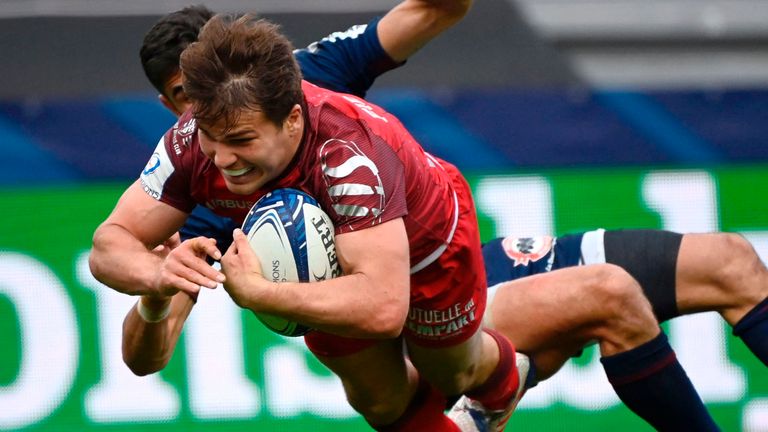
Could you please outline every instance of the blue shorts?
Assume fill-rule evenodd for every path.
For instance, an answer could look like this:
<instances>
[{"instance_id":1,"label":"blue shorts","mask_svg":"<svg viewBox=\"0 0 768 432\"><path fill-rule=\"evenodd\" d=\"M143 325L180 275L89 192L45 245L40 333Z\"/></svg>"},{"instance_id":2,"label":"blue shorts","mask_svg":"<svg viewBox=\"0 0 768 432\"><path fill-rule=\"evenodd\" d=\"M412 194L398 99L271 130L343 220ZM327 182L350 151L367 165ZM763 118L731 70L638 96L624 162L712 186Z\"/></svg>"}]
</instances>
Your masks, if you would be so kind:
<instances>
[{"instance_id":1,"label":"blue shorts","mask_svg":"<svg viewBox=\"0 0 768 432\"><path fill-rule=\"evenodd\" d=\"M595 230L555 238L547 236L533 237L510 237L494 239L484 245L483 250L488 285L489 289L500 283L567 267L596 263L609 263L621 267L637 280L651 304L659 323L680 315L676 303L676 266L682 235L677 233L659 230Z\"/></svg>"},{"instance_id":2,"label":"blue shorts","mask_svg":"<svg viewBox=\"0 0 768 432\"><path fill-rule=\"evenodd\" d=\"M557 238L548 236L532 237L510 237L494 239L483 245L483 255L486 269L487 285L491 287L500 283L536 274L543 273L562 268L570 267L582 264L581 257L581 244L584 233L578 233Z\"/></svg>"}]
</instances>

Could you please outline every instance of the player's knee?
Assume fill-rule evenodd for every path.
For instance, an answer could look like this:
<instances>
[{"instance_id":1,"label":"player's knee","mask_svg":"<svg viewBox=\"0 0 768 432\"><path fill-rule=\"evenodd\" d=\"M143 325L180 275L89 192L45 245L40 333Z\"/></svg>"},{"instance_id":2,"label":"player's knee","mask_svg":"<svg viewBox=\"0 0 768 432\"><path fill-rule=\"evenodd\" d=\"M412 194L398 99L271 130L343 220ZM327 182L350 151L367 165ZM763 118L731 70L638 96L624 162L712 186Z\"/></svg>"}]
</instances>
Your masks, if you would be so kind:
<instances>
[{"instance_id":1,"label":"player's knee","mask_svg":"<svg viewBox=\"0 0 768 432\"><path fill-rule=\"evenodd\" d=\"M613 265L605 265L596 276L597 280L593 281L600 309L595 318L595 323L593 327L593 336L599 342L603 356L628 350L654 337L658 332L658 323L654 315L650 304L638 282L627 272L623 268Z\"/></svg>"},{"instance_id":2,"label":"player's knee","mask_svg":"<svg viewBox=\"0 0 768 432\"><path fill-rule=\"evenodd\" d=\"M611 264L604 264L599 267L590 281L590 285L592 285L593 293L600 301L601 309L608 315L624 315L627 309L645 308L647 301L639 284L629 273L619 266Z\"/></svg>"},{"instance_id":3,"label":"player's knee","mask_svg":"<svg viewBox=\"0 0 768 432\"><path fill-rule=\"evenodd\" d=\"M404 408L407 404L400 403L396 398L386 398L376 397L372 395L361 395L357 396L348 394L347 399L351 407L366 419L366 421L373 425L389 424L394 422L402 415Z\"/></svg>"},{"instance_id":4,"label":"player's knee","mask_svg":"<svg viewBox=\"0 0 768 432\"><path fill-rule=\"evenodd\" d=\"M451 358L448 354L442 360L438 366L432 365L423 365L419 369L421 376L442 394L447 395L463 394L469 389L475 387L478 383L478 375L481 369L479 364L480 360L487 351L478 350L473 355L469 355L459 360L455 357Z\"/></svg>"},{"instance_id":5,"label":"player's knee","mask_svg":"<svg viewBox=\"0 0 768 432\"><path fill-rule=\"evenodd\" d=\"M429 382L443 394L448 395L462 394L471 387L476 379L475 372L477 368L473 366L467 370L462 371L454 374L439 376L441 377L430 377Z\"/></svg>"},{"instance_id":6,"label":"player's knee","mask_svg":"<svg viewBox=\"0 0 768 432\"><path fill-rule=\"evenodd\" d=\"M648 328L654 329L657 323L650 304L638 282L624 269L615 265L607 264L601 266L591 282L600 307L600 317L603 334L619 333L627 337L646 332Z\"/></svg>"}]
</instances>

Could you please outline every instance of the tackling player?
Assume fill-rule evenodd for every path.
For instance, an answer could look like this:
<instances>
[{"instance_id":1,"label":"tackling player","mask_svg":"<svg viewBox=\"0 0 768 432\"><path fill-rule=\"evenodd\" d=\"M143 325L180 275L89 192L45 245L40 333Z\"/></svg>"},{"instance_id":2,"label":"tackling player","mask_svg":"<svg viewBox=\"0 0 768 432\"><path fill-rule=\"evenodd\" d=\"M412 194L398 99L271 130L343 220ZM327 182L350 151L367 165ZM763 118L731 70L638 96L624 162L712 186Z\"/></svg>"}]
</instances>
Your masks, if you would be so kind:
<instances>
[{"instance_id":1,"label":"tackling player","mask_svg":"<svg viewBox=\"0 0 768 432\"><path fill-rule=\"evenodd\" d=\"M568 358L595 341L599 344L604 368L611 384L626 405L658 430L716 430L714 423L694 398L695 393L658 324L678 316L707 311L716 311L733 327L733 331L764 364L768 365L768 271L749 242L737 234L723 233L680 234L656 230L597 230L561 237L511 237L494 239L483 247L489 288L486 324L506 334L517 348L531 356L539 379L545 379L555 373Z\"/></svg>"}]
</instances>

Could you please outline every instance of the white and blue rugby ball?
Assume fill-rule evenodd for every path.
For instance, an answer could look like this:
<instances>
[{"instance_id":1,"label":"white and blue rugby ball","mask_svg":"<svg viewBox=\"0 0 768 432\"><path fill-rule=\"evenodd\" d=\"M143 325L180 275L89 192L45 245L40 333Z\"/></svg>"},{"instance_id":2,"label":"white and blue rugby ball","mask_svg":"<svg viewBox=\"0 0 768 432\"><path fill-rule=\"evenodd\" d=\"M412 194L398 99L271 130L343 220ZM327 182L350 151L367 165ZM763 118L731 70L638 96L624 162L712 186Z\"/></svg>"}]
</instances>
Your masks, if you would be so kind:
<instances>
[{"instance_id":1,"label":"white and blue rugby ball","mask_svg":"<svg viewBox=\"0 0 768 432\"><path fill-rule=\"evenodd\" d=\"M329 217L319 206L315 199L302 191L287 188L273 190L255 203L244 220L242 228L252 248L258 257L261 265L264 277L275 282L315 282L339 276L342 272L336 256L334 237L334 227ZM256 314L257 318L269 329L279 334L292 337L305 335L311 329L303 325L275 316L264 314Z\"/></svg>"}]
</instances>

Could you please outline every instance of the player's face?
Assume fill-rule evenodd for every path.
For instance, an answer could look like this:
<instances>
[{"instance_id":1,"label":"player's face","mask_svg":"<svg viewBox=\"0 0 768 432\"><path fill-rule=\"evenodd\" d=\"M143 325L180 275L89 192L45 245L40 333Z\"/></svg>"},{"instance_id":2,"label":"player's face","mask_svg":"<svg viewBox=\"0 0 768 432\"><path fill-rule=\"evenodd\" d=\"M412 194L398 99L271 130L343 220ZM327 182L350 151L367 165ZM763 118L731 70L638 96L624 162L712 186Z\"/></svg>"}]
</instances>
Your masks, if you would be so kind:
<instances>
[{"instance_id":1,"label":"player's face","mask_svg":"<svg viewBox=\"0 0 768 432\"><path fill-rule=\"evenodd\" d=\"M163 89L163 93L159 96L161 103L178 117L182 113L191 107L191 102L187 97L183 89L181 72L177 70L164 85Z\"/></svg>"},{"instance_id":2,"label":"player's face","mask_svg":"<svg viewBox=\"0 0 768 432\"><path fill-rule=\"evenodd\" d=\"M295 105L285 122L279 126L268 120L261 111L247 109L242 111L235 125L227 131L223 120L214 124L199 124L198 136L202 151L211 159L222 174L228 189L236 194L247 195L254 193L260 188L283 173L296 153L303 133L303 119L300 105Z\"/></svg>"}]
</instances>

